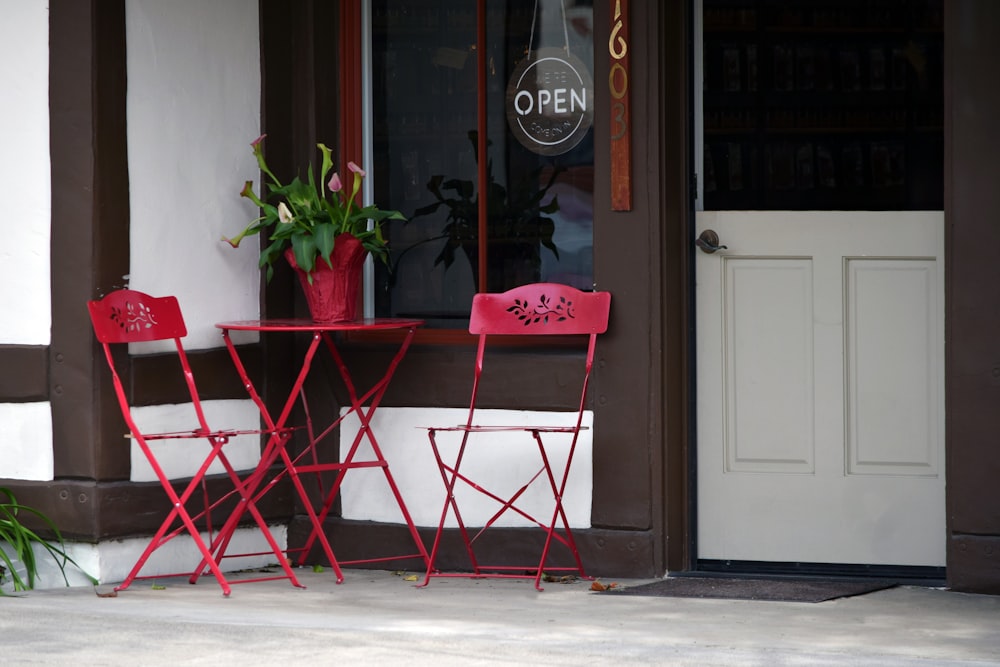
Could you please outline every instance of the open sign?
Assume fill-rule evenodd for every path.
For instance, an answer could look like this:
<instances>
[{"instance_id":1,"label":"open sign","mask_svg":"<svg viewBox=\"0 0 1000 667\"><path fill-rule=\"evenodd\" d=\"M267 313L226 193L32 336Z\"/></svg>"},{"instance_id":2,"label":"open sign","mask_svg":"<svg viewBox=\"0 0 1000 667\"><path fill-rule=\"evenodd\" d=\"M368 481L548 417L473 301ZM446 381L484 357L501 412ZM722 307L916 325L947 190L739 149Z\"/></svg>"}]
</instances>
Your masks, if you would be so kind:
<instances>
[{"instance_id":1,"label":"open sign","mask_svg":"<svg viewBox=\"0 0 1000 667\"><path fill-rule=\"evenodd\" d=\"M552 91L544 89L536 91L537 101L529 91L519 91L514 98L514 110L518 116L525 117L537 112L544 115L546 107L552 106L551 112L555 114L575 113L579 111L585 112L587 107L585 90L568 87L562 88L556 87Z\"/></svg>"},{"instance_id":2,"label":"open sign","mask_svg":"<svg viewBox=\"0 0 1000 667\"><path fill-rule=\"evenodd\" d=\"M544 155L557 155L569 151L582 140L592 125L593 115L593 84L589 71L581 61L562 49L546 48L533 52L518 65L508 83L506 98L506 113L509 126L520 143L533 152Z\"/></svg>"}]
</instances>

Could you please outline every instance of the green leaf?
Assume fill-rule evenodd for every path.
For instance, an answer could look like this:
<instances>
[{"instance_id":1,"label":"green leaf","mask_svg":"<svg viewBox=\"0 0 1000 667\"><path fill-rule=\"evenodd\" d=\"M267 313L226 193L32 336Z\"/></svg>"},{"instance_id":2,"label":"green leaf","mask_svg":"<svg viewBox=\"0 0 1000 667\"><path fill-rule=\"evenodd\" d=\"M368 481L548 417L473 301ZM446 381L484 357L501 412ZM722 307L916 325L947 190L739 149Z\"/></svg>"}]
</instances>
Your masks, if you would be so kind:
<instances>
[{"instance_id":1,"label":"green leaf","mask_svg":"<svg viewBox=\"0 0 1000 667\"><path fill-rule=\"evenodd\" d=\"M314 228L313 236L315 247L320 257L332 268L332 264L329 259L334 247L336 233L333 224L328 223L319 225Z\"/></svg>"},{"instance_id":2,"label":"green leaf","mask_svg":"<svg viewBox=\"0 0 1000 667\"><path fill-rule=\"evenodd\" d=\"M308 274L312 272L315 266L316 248L314 237L313 235L301 233L292 234L291 241L296 263L299 268Z\"/></svg>"},{"instance_id":3,"label":"green leaf","mask_svg":"<svg viewBox=\"0 0 1000 667\"><path fill-rule=\"evenodd\" d=\"M259 268L268 267L269 273L273 273L272 264L282 256L285 243L284 239L279 239L274 241L262 250L259 261Z\"/></svg>"}]
</instances>

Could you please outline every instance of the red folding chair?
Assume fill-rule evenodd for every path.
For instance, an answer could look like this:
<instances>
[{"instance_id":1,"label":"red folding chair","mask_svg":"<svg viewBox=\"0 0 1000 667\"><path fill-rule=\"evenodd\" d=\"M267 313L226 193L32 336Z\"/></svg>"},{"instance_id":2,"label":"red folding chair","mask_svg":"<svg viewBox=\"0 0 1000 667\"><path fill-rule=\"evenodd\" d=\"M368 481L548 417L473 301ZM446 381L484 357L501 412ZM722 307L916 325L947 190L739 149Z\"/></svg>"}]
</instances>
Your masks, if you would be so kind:
<instances>
[{"instance_id":1,"label":"red folding chair","mask_svg":"<svg viewBox=\"0 0 1000 667\"><path fill-rule=\"evenodd\" d=\"M574 454L583 423L586 395L595 352L597 335L605 332L608 325L611 296L608 292L584 292L565 285L550 283L539 283L519 287L500 294L476 294L473 299L469 331L479 337L470 404L466 424L443 427L426 427L431 446L446 489L446 495L423 586L433 577L503 577L534 578L535 589L542 590L541 584L553 539L567 547L575 563L572 567L548 567L547 572L575 572L587 578L563 505L563 500ZM477 401L488 341L491 337L511 335L544 336L586 336L588 340L578 408L573 426L512 425L487 425L476 422ZM511 497L505 497L491 491L461 470L467 447L474 439L473 434L520 432L531 436L537 445L541 466ZM539 561L525 566L479 564L475 551L475 542L506 512L513 512L545 531L545 538ZM474 535L470 535L456 500L455 489L459 481L499 504L499 509ZM454 515L471 567L470 572L441 572L435 564L442 536L449 514ZM550 520L544 522L516 503L536 480L547 480L555 501ZM570 440L565 465L561 470L554 469L549 449L556 444L542 439L553 441L556 434L568 435ZM459 432L461 441L453 461L444 461L437 437L440 432ZM501 361L491 356L491 362Z\"/></svg>"},{"instance_id":2,"label":"red folding chair","mask_svg":"<svg viewBox=\"0 0 1000 667\"><path fill-rule=\"evenodd\" d=\"M116 395L130 433L125 436L134 439L147 459L171 503L171 510L126 578L115 590L126 590L135 579L153 578L139 573L153 552L185 531L193 541L208 570L214 575L226 596L230 594L230 584L288 578L295 587L300 585L250 495L245 491L246 481L240 477L228 460L224 448L231 438L243 435L266 435L274 446L283 446L292 429L271 430L263 429L211 429L207 423L192 372L181 339L187 332L177 300L171 296L156 298L134 290L118 290L100 300L87 302L95 335L103 347L112 376ZM111 345L148 342L173 339L192 405L197 426L191 430L162 433L143 433L134 421L127 393L117 370ZM238 504L244 504L267 541L271 551L257 554L233 554L244 556L273 554L284 571L284 576L270 576L229 582L220 570L221 555L212 526L212 511L238 494ZM185 444L185 456L200 457L201 463L190 480L176 484L168 478L148 443L158 440L176 440ZM206 474L215 461L220 462L234 488L214 500L209 498ZM201 510L193 515L187 505L201 488ZM178 574L161 574L157 576L190 576L192 583L201 572L200 567L195 570ZM206 544L199 533L202 525L208 533L211 545ZM194 447L195 442L203 443L203 447Z\"/></svg>"}]
</instances>

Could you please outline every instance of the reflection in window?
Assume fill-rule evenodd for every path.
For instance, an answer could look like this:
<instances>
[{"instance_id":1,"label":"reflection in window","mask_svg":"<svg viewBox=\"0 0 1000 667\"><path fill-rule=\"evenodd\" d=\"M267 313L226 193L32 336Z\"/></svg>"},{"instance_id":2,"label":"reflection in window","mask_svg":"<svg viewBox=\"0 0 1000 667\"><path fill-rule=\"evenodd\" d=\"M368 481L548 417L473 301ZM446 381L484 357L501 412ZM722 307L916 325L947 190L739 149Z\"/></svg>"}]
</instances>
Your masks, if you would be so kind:
<instances>
[{"instance_id":1,"label":"reflection in window","mask_svg":"<svg viewBox=\"0 0 1000 667\"><path fill-rule=\"evenodd\" d=\"M391 269L376 265L376 316L417 316L427 320L429 326L465 328L474 292L499 291L538 280L566 283L584 289L592 289L593 159L592 129L568 152L547 156L528 150L511 134L506 117L507 82L529 51L551 48L568 51L591 72L593 63L592 6L591 0L487 0L487 42L486 107L488 149L484 157L477 153L477 4L466 0L372 0L372 79L374 154L380 176L374 199L383 207L400 210L410 219L384 226L391 248ZM478 159L487 159L489 182L480 188L477 171ZM478 239L484 230L489 241L485 259L479 256ZM479 198L486 194L488 220L479 221ZM478 285L479 266L486 261L486 285Z\"/></svg>"}]
</instances>

